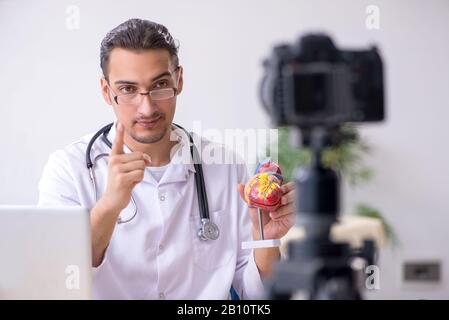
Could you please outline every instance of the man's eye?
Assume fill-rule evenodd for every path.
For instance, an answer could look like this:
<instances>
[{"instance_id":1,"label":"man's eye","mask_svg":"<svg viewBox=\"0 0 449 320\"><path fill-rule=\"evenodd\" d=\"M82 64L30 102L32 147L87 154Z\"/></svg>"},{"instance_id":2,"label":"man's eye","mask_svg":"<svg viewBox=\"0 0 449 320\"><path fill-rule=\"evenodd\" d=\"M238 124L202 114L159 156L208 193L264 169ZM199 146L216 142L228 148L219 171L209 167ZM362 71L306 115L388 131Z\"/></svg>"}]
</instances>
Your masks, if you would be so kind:
<instances>
[{"instance_id":1,"label":"man's eye","mask_svg":"<svg viewBox=\"0 0 449 320\"><path fill-rule=\"evenodd\" d=\"M124 87L123 87L119 89L121 93L126 94L131 94L136 92L136 88L131 86L126 86Z\"/></svg>"},{"instance_id":2,"label":"man's eye","mask_svg":"<svg viewBox=\"0 0 449 320\"><path fill-rule=\"evenodd\" d=\"M168 81L166 80L162 81L160 81L156 84L155 88L164 88L168 86Z\"/></svg>"}]
</instances>

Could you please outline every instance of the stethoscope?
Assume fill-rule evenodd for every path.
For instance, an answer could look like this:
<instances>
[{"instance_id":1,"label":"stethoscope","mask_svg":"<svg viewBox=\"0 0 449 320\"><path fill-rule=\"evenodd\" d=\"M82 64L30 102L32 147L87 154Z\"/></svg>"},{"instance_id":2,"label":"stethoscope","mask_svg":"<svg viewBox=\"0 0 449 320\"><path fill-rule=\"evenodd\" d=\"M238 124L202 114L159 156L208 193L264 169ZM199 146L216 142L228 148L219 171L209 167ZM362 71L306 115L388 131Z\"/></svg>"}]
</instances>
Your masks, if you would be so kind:
<instances>
[{"instance_id":1,"label":"stethoscope","mask_svg":"<svg viewBox=\"0 0 449 320\"><path fill-rule=\"evenodd\" d=\"M216 240L219 236L219 229L217 225L210 220L207 197L204 181L203 171L198 151L189 132L179 125L172 123L178 128L184 131L188 135L190 142L190 150L194 165L195 171L195 182L198 200L201 224L201 226L198 232L198 237L202 240ZM92 163L91 156L91 149L96 140L101 136L102 141L110 148L112 148L112 144L107 137L108 134L114 123L110 123L99 130L91 139L88 144L86 151L86 164L93 187L95 195L95 202L97 202L98 198L94 167L95 163L102 158L110 155L107 153L102 153L96 156ZM137 205L132 194L131 196L131 200L135 209L133 215L128 219L124 220L119 215L117 222L119 224L127 223L134 219L138 211Z\"/></svg>"}]
</instances>

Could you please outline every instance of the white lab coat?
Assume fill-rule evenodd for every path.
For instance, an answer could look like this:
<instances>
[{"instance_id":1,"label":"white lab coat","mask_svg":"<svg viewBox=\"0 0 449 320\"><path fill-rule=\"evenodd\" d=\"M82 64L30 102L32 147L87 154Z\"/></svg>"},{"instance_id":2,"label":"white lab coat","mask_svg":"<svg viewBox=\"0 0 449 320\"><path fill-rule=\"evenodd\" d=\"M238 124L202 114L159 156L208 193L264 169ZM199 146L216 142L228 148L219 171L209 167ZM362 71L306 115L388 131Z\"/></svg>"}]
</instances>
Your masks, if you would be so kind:
<instances>
[{"instance_id":1,"label":"white lab coat","mask_svg":"<svg viewBox=\"0 0 449 320\"><path fill-rule=\"evenodd\" d=\"M146 170L143 181L132 190L138 209L137 216L130 222L116 225L104 258L99 267L93 269L93 296L97 299L228 299L231 284L242 299L254 299L262 297L264 289L254 258L252 250L241 250L241 242L251 240L251 224L247 206L241 199L237 191L237 183L245 183L248 178L246 164L202 164L211 220L220 228L219 240L201 241L197 235L200 225L199 210L194 180L194 167L191 161L187 135L177 128L176 132L181 138L181 145L159 183L155 181L150 172ZM95 204L94 190L85 163L86 146L93 134L89 134L78 141L50 155L39 184L39 205L70 205L83 206L91 209ZM107 179L107 157L103 157L95 163L98 199L105 190ZM202 147L226 155L236 156L222 146L201 138ZM100 153L110 153L110 148L98 138L92 149L92 160ZM131 201L121 214L124 220L131 217L135 209ZM110 142L115 140L115 124L108 135ZM131 151L125 145L125 152Z\"/></svg>"}]
</instances>

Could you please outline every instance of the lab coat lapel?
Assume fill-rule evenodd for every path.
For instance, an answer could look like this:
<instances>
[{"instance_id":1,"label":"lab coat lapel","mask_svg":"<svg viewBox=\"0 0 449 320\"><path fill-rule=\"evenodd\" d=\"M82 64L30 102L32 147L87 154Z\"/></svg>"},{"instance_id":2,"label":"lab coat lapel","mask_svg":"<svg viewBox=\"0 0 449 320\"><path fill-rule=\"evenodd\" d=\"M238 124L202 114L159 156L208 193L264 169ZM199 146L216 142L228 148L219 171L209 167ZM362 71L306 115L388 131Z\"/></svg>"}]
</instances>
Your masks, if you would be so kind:
<instances>
[{"instance_id":1,"label":"lab coat lapel","mask_svg":"<svg viewBox=\"0 0 449 320\"><path fill-rule=\"evenodd\" d=\"M171 153L170 158L170 164L160 182L160 184L169 183L182 182L187 180L189 176L190 172L196 173L191 156L190 150L189 139L185 132L175 127L172 132L172 139L177 139L179 144L177 148L175 147Z\"/></svg>"}]
</instances>

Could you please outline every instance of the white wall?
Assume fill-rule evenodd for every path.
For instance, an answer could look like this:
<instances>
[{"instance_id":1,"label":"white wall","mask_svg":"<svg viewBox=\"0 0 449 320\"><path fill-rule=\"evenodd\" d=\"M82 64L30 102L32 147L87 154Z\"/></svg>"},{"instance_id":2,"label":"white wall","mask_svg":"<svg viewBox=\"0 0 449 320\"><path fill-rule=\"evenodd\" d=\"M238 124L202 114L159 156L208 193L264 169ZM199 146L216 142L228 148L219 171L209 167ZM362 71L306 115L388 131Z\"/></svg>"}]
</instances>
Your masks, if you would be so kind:
<instances>
[{"instance_id":1,"label":"white wall","mask_svg":"<svg viewBox=\"0 0 449 320\"><path fill-rule=\"evenodd\" d=\"M381 125L370 126L362 131L374 148L373 156L368 160L378 174L371 185L344 195L347 204L362 200L379 208L396 228L404 246L396 251L384 250L381 256L381 289L369 296L373 298L449 298L449 252L445 249L448 241L449 217L447 198L449 191L449 175L445 165L449 162L446 139L449 129L446 124L449 117L449 45L447 32L449 28L449 1L292 1L288 0L268 1L128 1L124 2L100 1L40 1L0 0L0 144L2 157L0 171L0 204L34 204L37 200L37 183L49 153L100 127L113 119L112 111L102 100L99 89L99 45L106 32L128 18L139 17L163 23L180 42L180 58L185 70L185 89L178 101L176 121L190 128L195 120L202 120L203 128L264 128L269 126L269 119L258 104L257 89L262 73L261 62L275 43L295 40L301 31L326 30L340 47L361 47L375 42L382 51L386 66L388 121ZM430 286L405 285L401 279L401 263L408 259L441 259L444 267L442 284ZM367 30L365 9L372 3L380 8L380 30ZM80 10L80 29L69 30L66 25L68 5L76 5Z\"/></svg>"}]
</instances>

